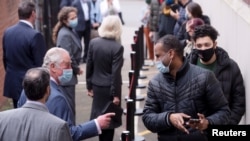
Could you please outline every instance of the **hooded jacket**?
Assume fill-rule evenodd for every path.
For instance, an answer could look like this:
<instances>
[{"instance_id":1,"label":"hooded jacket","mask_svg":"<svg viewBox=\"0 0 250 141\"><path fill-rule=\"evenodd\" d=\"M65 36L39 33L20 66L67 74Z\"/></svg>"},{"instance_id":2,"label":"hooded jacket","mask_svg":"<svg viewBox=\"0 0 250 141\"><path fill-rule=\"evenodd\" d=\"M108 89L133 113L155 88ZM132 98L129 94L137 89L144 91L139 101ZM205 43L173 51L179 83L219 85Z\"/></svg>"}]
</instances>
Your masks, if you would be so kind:
<instances>
[{"instance_id":1,"label":"hooded jacket","mask_svg":"<svg viewBox=\"0 0 250 141\"><path fill-rule=\"evenodd\" d=\"M225 96L229 102L229 106L231 110L230 122L228 123L234 125L239 123L241 119L245 112L245 88L243 78L239 67L237 63L229 57L228 53L223 49L219 47L218 46L215 50L216 56L216 65L214 73L216 77L219 81ZM198 56L197 52L194 51L190 54L189 59L192 64L196 64L197 62Z\"/></svg>"}]
</instances>

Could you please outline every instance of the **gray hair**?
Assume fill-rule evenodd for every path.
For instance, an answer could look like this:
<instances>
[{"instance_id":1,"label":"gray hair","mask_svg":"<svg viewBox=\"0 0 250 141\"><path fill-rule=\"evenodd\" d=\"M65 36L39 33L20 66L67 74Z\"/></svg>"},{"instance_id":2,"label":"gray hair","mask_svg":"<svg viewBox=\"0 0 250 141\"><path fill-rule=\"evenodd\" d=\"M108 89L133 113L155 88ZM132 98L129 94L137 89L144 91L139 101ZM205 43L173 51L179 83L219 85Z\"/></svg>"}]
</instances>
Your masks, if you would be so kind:
<instances>
[{"instance_id":1,"label":"gray hair","mask_svg":"<svg viewBox=\"0 0 250 141\"><path fill-rule=\"evenodd\" d=\"M68 51L62 48L57 47L53 47L47 51L44 58L43 63L43 65L42 66L49 69L50 65L50 64L55 63L57 65L58 65L63 62L63 57L62 59L63 54L67 53L68 55Z\"/></svg>"},{"instance_id":2,"label":"gray hair","mask_svg":"<svg viewBox=\"0 0 250 141\"><path fill-rule=\"evenodd\" d=\"M116 15L110 15L106 17L105 17L102 22L101 26L99 27L98 32L100 37L111 38L115 39L116 41L120 41L120 39L122 31L122 26L120 18Z\"/></svg>"}]
</instances>

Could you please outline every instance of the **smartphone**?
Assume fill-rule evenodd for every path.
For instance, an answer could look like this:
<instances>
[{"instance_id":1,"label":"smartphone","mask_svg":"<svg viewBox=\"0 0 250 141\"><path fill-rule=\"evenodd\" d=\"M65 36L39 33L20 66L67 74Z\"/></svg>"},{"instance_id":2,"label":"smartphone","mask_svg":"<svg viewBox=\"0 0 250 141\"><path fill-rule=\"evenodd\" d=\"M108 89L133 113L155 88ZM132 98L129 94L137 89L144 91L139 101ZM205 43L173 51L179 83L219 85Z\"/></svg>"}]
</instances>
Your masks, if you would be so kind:
<instances>
[{"instance_id":1,"label":"smartphone","mask_svg":"<svg viewBox=\"0 0 250 141\"><path fill-rule=\"evenodd\" d=\"M177 12L175 11L179 9L179 6L176 4L172 4L170 7L172 11Z\"/></svg>"},{"instance_id":2,"label":"smartphone","mask_svg":"<svg viewBox=\"0 0 250 141\"><path fill-rule=\"evenodd\" d=\"M191 120L190 118L188 122L191 124L200 123L200 119L191 118Z\"/></svg>"}]
</instances>

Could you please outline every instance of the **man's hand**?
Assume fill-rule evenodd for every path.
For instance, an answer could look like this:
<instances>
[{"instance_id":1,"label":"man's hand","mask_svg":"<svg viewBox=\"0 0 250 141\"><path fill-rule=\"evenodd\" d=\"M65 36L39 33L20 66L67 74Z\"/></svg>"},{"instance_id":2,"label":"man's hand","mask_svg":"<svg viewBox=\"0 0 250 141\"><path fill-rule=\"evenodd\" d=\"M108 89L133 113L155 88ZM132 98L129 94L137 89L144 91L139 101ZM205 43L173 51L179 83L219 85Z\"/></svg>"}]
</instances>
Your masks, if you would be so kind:
<instances>
[{"instance_id":1,"label":"man's hand","mask_svg":"<svg viewBox=\"0 0 250 141\"><path fill-rule=\"evenodd\" d=\"M93 97L94 96L93 91L94 90L88 90L87 93L88 96Z\"/></svg>"},{"instance_id":2,"label":"man's hand","mask_svg":"<svg viewBox=\"0 0 250 141\"><path fill-rule=\"evenodd\" d=\"M83 74L83 70L84 69L80 68L79 69L78 75L82 75Z\"/></svg>"},{"instance_id":3,"label":"man's hand","mask_svg":"<svg viewBox=\"0 0 250 141\"><path fill-rule=\"evenodd\" d=\"M171 9L170 14L175 20L178 20L180 17L179 11L178 10L174 11L172 10Z\"/></svg>"},{"instance_id":4,"label":"man's hand","mask_svg":"<svg viewBox=\"0 0 250 141\"><path fill-rule=\"evenodd\" d=\"M180 130L180 131L187 132L185 133L189 134L189 131L184 127L185 121L184 122L185 117L186 119L190 118L190 116L186 114L182 113L174 113L170 114L170 115L169 119L173 126Z\"/></svg>"},{"instance_id":5,"label":"man's hand","mask_svg":"<svg viewBox=\"0 0 250 141\"><path fill-rule=\"evenodd\" d=\"M192 128L194 128L202 131L208 128L209 122L208 121L203 114L197 113L198 116L200 121L199 123L192 123L188 122L187 124Z\"/></svg>"},{"instance_id":6,"label":"man's hand","mask_svg":"<svg viewBox=\"0 0 250 141\"><path fill-rule=\"evenodd\" d=\"M114 114L116 113L106 113L106 114L98 116L97 119L96 119L101 129L105 129L109 127L111 121L111 117L116 115Z\"/></svg>"},{"instance_id":7,"label":"man's hand","mask_svg":"<svg viewBox=\"0 0 250 141\"><path fill-rule=\"evenodd\" d=\"M100 24L98 23L93 23L92 26L94 28L96 28L100 26Z\"/></svg>"}]
</instances>

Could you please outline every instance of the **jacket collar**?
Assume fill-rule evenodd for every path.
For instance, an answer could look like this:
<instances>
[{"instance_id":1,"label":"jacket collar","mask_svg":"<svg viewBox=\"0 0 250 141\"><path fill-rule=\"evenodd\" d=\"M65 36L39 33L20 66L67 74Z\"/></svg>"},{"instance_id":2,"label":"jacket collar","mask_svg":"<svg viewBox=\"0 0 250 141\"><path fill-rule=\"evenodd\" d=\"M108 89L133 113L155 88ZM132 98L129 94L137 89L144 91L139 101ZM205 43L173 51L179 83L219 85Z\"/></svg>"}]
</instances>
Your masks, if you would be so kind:
<instances>
[{"instance_id":1,"label":"jacket collar","mask_svg":"<svg viewBox=\"0 0 250 141\"><path fill-rule=\"evenodd\" d=\"M29 21L25 20L20 20L20 24L27 25L33 29L34 27L33 26Z\"/></svg>"},{"instance_id":2,"label":"jacket collar","mask_svg":"<svg viewBox=\"0 0 250 141\"><path fill-rule=\"evenodd\" d=\"M23 108L27 108L36 109L42 111L48 112L48 108L43 104L38 102L29 101L25 101L27 102L21 107Z\"/></svg>"},{"instance_id":3,"label":"jacket collar","mask_svg":"<svg viewBox=\"0 0 250 141\"><path fill-rule=\"evenodd\" d=\"M178 80L180 78L184 76L182 75L185 75L188 70L190 66L190 65L187 59L184 57L183 60L183 64L178 71L177 71L175 80ZM167 73L165 74L164 74L168 79L173 80L175 79L172 78L174 77L169 74L171 73Z\"/></svg>"},{"instance_id":4,"label":"jacket collar","mask_svg":"<svg viewBox=\"0 0 250 141\"><path fill-rule=\"evenodd\" d=\"M217 65L223 68L223 66L226 66L229 62L229 56L227 52L223 49L222 48L217 46L215 50ZM196 51L192 51L191 55L190 53L190 59L189 57L191 64L196 64L197 62L198 57L198 53Z\"/></svg>"}]
</instances>

